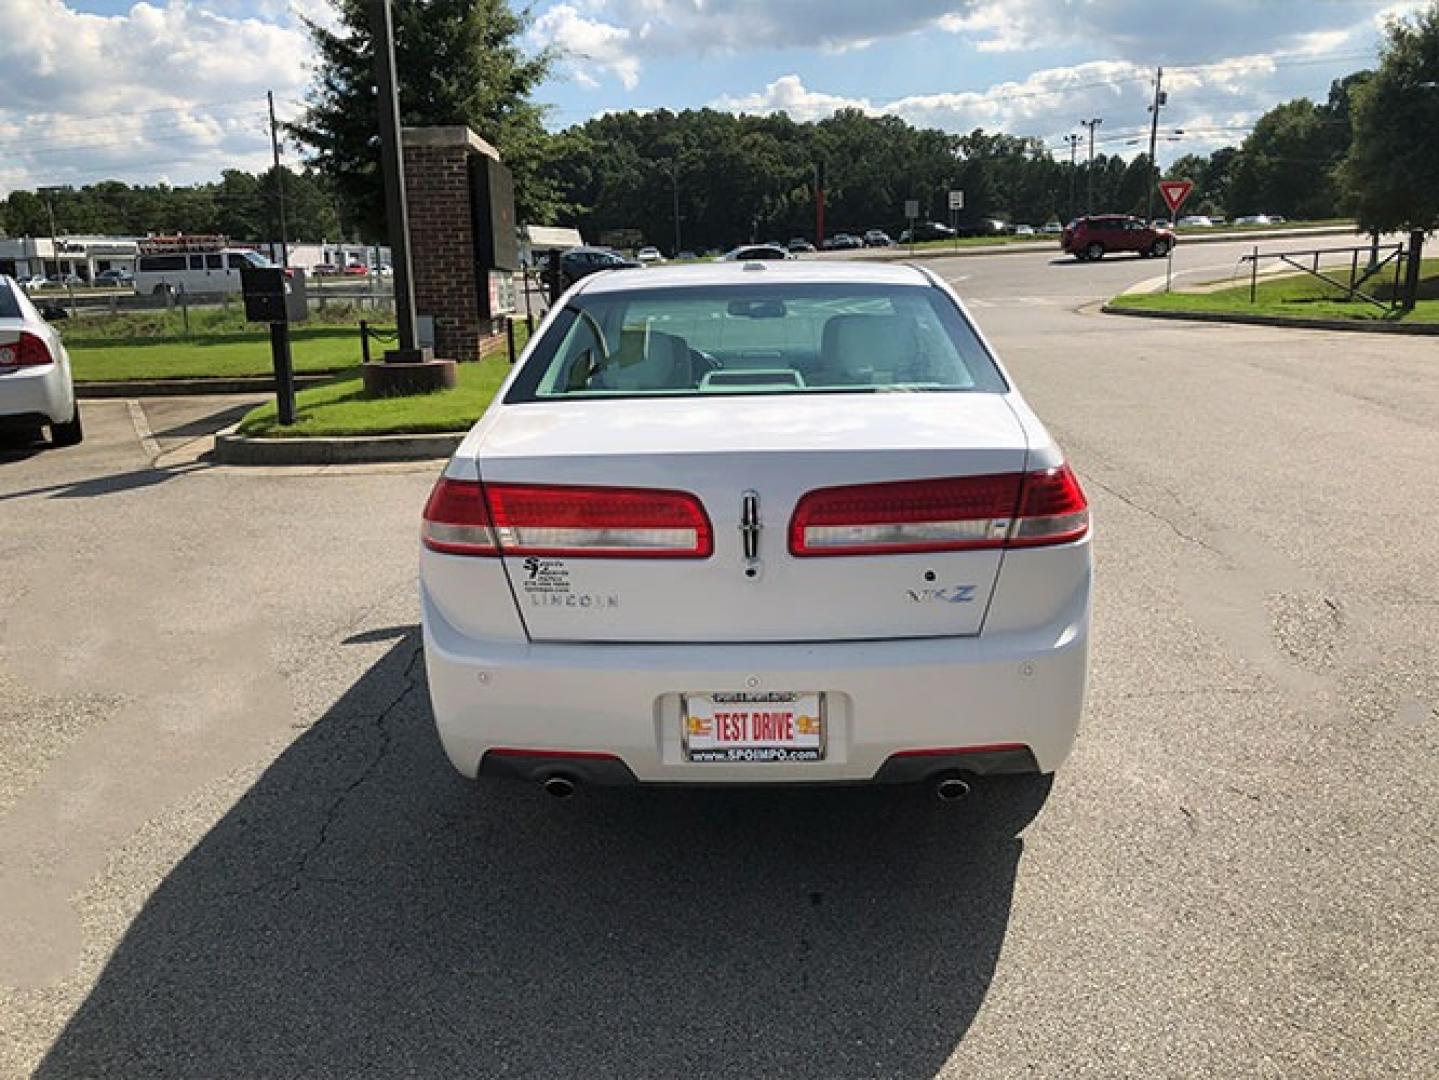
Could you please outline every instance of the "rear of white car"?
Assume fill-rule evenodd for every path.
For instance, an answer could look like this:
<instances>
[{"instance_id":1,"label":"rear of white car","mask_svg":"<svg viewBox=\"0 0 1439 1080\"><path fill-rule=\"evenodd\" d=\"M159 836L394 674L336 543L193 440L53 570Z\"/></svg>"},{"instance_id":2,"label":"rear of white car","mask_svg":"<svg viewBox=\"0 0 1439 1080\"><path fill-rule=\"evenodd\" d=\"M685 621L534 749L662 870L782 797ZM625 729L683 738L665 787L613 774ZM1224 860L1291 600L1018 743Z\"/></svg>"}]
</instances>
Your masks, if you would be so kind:
<instances>
[{"instance_id":1,"label":"rear of white car","mask_svg":"<svg viewBox=\"0 0 1439 1080\"><path fill-rule=\"evenodd\" d=\"M1077 732L1086 681L1091 577L1088 506L1069 468L943 284L913 268L774 264L607 274L581 283L562 300L489 410L449 463L425 510L421 562L423 625L432 704L444 748L461 773L600 783L805 783L927 780L949 775L1052 771L1067 757Z\"/></svg>"},{"instance_id":2,"label":"rear of white car","mask_svg":"<svg viewBox=\"0 0 1439 1080\"><path fill-rule=\"evenodd\" d=\"M55 445L72 445L81 441L81 429L77 402L74 394L69 358L58 333L47 323L22 289L9 278L0 277L0 428L32 430L48 426Z\"/></svg>"}]
</instances>

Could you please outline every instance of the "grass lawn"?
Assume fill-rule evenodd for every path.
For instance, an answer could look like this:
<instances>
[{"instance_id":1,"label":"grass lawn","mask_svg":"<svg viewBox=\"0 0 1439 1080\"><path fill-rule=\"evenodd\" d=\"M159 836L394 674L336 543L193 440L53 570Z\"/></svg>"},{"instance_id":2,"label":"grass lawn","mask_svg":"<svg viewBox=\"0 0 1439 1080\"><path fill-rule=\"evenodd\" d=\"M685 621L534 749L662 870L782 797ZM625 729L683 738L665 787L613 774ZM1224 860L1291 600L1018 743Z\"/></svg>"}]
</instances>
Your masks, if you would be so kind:
<instances>
[{"instance_id":1,"label":"grass lawn","mask_svg":"<svg viewBox=\"0 0 1439 1080\"><path fill-rule=\"evenodd\" d=\"M477 363L458 364L458 387L432 394L393 398L366 398L358 371L325 385L300 391L297 395L296 423L289 427L280 427L274 402L257 407L244 418L238 429L241 435L259 437L328 436L378 434L464 432L479 418L510 369L505 357L492 355Z\"/></svg>"},{"instance_id":2,"label":"grass lawn","mask_svg":"<svg viewBox=\"0 0 1439 1080\"><path fill-rule=\"evenodd\" d=\"M366 398L359 372L348 373L328 384L299 391L296 397L296 423L288 427L280 426L273 401L250 411L237 428L241 436L262 437L326 436L464 432L479 418L510 371L506 345L502 343L478 362L458 364L458 385L454 389L423 395L389 398ZM515 323L516 348L521 350L528 338L524 323Z\"/></svg>"},{"instance_id":3,"label":"grass lawn","mask_svg":"<svg viewBox=\"0 0 1439 1080\"><path fill-rule=\"evenodd\" d=\"M1253 314L1295 318L1328 318L1358 321L1381 321L1415 323L1439 323L1439 259L1425 259L1421 265L1420 299L1412 312L1393 313L1362 301L1345 301L1343 292L1307 275L1289 275L1259 282L1256 303L1249 303L1249 283L1210 292L1184 292L1119 295L1109 302L1115 307L1148 310ZM1387 300L1392 290L1392 274L1384 274L1382 282L1371 281L1365 291ZM1343 281L1349 268L1328 271Z\"/></svg>"},{"instance_id":4,"label":"grass lawn","mask_svg":"<svg viewBox=\"0 0 1439 1080\"><path fill-rule=\"evenodd\" d=\"M267 330L201 334L186 338L89 338L67 332L64 339L72 360L73 376L77 382L170 378L263 376L273 371ZM354 327L293 328L292 333L292 355L297 373L336 371L360 364L359 331Z\"/></svg>"}]
</instances>

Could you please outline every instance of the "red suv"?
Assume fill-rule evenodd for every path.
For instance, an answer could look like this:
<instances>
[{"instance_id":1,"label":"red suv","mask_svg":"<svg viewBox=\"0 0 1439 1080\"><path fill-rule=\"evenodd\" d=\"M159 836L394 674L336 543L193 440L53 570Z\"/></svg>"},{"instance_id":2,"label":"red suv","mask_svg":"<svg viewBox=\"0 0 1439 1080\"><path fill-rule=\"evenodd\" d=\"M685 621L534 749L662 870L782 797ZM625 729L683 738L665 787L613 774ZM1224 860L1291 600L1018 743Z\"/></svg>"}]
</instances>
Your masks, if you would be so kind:
<instances>
[{"instance_id":1,"label":"red suv","mask_svg":"<svg viewBox=\"0 0 1439 1080\"><path fill-rule=\"evenodd\" d=\"M1164 257L1176 243L1175 234L1171 230L1152 227L1136 217L1123 215L1101 215L1078 218L1065 227L1061 239L1061 249L1081 261L1096 260L1111 252L1135 252L1144 257Z\"/></svg>"}]
</instances>

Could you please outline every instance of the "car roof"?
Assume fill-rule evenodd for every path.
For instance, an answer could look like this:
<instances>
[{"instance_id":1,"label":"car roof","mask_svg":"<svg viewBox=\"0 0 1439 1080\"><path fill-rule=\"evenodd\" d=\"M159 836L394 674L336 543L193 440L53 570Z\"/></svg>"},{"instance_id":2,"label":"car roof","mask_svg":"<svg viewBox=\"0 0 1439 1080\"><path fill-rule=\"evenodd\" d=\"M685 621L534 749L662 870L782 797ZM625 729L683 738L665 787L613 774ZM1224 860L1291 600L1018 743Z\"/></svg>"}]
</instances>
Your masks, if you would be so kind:
<instances>
[{"instance_id":1,"label":"car roof","mask_svg":"<svg viewBox=\"0 0 1439 1080\"><path fill-rule=\"evenodd\" d=\"M612 270L585 278L578 287L589 294L647 289L732 284L799 283L930 285L932 280L917 267L900 263L876 263L853 261L777 261L751 262L733 260L728 262L640 269Z\"/></svg>"}]
</instances>

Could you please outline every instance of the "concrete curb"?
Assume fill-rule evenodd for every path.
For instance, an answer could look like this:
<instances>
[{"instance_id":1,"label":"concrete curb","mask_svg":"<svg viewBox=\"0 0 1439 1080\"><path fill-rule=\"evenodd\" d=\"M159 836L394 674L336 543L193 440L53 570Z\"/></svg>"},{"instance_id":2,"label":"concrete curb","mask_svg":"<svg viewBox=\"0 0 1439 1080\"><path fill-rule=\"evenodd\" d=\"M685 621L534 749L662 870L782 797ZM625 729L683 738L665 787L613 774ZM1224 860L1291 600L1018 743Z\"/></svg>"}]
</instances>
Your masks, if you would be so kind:
<instances>
[{"instance_id":1,"label":"concrete curb","mask_svg":"<svg viewBox=\"0 0 1439 1080\"><path fill-rule=\"evenodd\" d=\"M215 435L214 459L217 463L229 465L324 465L438 460L450 457L464 438L464 433L326 437L272 438L252 438L236 434L237 424Z\"/></svg>"},{"instance_id":2,"label":"concrete curb","mask_svg":"<svg viewBox=\"0 0 1439 1080\"><path fill-rule=\"evenodd\" d=\"M1008 254L1031 254L1051 251L1058 257L1065 257L1059 246L1059 238L1055 236L1042 242L1020 242L994 245L922 250L911 254L898 245L893 249L883 249L884 253L863 257L876 261L899 261L904 262L938 258L975 257ZM1179 237L1178 247L1202 244L1249 240L1262 241L1313 237L1358 235L1353 226L1334 226L1302 230L1251 232L1221 232L1214 234L1185 234ZM846 251L837 255L851 255Z\"/></svg>"},{"instance_id":3,"label":"concrete curb","mask_svg":"<svg viewBox=\"0 0 1439 1080\"><path fill-rule=\"evenodd\" d=\"M274 392L275 386L274 377L167 379L74 382L76 395L83 399L121 398L264 393ZM297 390L330 382L340 371L329 373L313 373L295 376Z\"/></svg>"},{"instance_id":4,"label":"concrete curb","mask_svg":"<svg viewBox=\"0 0 1439 1080\"><path fill-rule=\"evenodd\" d=\"M1101 306L1100 311L1106 314L1145 318L1290 328L1427 336L1439 336L1439 324L1407 324L1307 318L1291 318L1237 313L1152 310L1117 307L1107 303Z\"/></svg>"}]
</instances>

